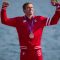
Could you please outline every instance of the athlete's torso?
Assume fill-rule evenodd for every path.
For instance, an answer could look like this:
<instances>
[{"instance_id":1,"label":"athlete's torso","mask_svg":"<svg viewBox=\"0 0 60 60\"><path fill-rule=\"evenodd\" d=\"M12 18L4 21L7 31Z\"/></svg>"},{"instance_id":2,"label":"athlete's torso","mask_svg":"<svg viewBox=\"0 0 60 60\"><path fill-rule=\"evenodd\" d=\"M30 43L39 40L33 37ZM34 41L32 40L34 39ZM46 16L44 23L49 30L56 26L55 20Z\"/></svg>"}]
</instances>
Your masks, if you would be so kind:
<instances>
[{"instance_id":1,"label":"athlete's torso","mask_svg":"<svg viewBox=\"0 0 60 60\"><path fill-rule=\"evenodd\" d=\"M16 27L18 33L20 45L23 46L33 46L40 45L41 41L41 38L44 26L45 25L43 20L46 19L44 17L40 16L35 16L34 19L34 24L33 28L34 38L33 39L29 38L29 31L28 27L29 27L27 22L25 18L23 16L19 18L18 19L18 23Z\"/></svg>"}]
</instances>

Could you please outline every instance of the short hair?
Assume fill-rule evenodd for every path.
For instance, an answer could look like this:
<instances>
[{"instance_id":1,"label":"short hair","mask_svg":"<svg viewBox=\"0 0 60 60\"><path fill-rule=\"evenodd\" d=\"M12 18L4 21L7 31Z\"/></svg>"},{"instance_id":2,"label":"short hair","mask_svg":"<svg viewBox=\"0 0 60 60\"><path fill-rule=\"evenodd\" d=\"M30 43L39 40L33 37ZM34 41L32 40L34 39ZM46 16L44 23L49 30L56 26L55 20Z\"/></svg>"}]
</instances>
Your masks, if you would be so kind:
<instances>
[{"instance_id":1,"label":"short hair","mask_svg":"<svg viewBox=\"0 0 60 60\"><path fill-rule=\"evenodd\" d=\"M29 4L33 4L31 2L27 2L23 4L23 10L25 10L27 5Z\"/></svg>"}]
</instances>

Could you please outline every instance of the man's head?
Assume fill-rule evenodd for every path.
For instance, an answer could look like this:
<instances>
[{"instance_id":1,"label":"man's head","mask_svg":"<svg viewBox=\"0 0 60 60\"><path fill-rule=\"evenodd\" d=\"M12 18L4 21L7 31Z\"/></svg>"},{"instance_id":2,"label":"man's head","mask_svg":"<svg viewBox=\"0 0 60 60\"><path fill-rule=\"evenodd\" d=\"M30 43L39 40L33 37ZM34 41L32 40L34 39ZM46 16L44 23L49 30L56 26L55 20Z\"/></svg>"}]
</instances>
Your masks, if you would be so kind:
<instances>
[{"instance_id":1,"label":"man's head","mask_svg":"<svg viewBox=\"0 0 60 60\"><path fill-rule=\"evenodd\" d=\"M25 15L30 16L30 15L34 15L34 8L32 3L28 2L23 5L23 10L25 14Z\"/></svg>"}]
</instances>

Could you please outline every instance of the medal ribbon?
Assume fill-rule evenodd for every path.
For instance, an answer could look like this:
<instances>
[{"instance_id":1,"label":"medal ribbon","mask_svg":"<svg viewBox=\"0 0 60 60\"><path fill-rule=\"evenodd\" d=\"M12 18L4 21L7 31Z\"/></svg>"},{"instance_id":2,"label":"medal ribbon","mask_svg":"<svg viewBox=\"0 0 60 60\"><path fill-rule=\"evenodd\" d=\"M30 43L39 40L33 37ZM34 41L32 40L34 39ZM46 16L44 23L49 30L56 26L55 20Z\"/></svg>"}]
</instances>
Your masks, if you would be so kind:
<instances>
[{"instance_id":1,"label":"medal ribbon","mask_svg":"<svg viewBox=\"0 0 60 60\"><path fill-rule=\"evenodd\" d=\"M28 21L29 20L27 16L25 16L26 21L27 19L28 26L29 32L33 32L34 20L33 16L32 18L32 22L31 25Z\"/></svg>"}]
</instances>

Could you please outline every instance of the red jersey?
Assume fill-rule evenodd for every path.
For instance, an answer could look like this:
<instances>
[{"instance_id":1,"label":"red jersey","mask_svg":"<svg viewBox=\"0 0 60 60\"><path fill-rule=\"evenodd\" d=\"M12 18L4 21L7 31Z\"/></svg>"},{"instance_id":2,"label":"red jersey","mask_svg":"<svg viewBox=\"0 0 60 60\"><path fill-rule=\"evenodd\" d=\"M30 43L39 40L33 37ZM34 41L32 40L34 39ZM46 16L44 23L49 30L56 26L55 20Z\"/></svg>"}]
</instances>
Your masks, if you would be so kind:
<instances>
[{"instance_id":1,"label":"red jersey","mask_svg":"<svg viewBox=\"0 0 60 60\"><path fill-rule=\"evenodd\" d=\"M54 15L51 20L50 20L45 17L41 16L34 16L34 25L32 29L33 29L34 37L33 39L29 38L29 31L28 27L29 27L27 22L24 16L21 16L13 18L8 18L6 14L6 10L4 9L2 9L1 12L1 22L6 25L15 27L17 31L19 39L20 46L23 47L21 48L27 47L28 48L26 52L26 55L25 56L21 55L21 60L29 60L27 59L32 60L42 60L42 56L41 56L37 58L36 59L37 54L36 56L35 54L34 50L35 52L34 47L37 46L41 46L41 40L43 29L45 26L53 25L57 24L58 21L60 16L60 12L56 11ZM29 23L31 23L31 21L29 18ZM38 51L37 53L39 53ZM25 48L25 49L26 49L27 48ZM33 51L30 51L31 50ZM28 52L27 53L27 51L28 51ZM33 54L33 52L34 52L34 53ZM23 54L24 54L24 53L23 52ZM30 54L30 55L29 56L29 54ZM41 55L42 55L42 54L41 53Z\"/></svg>"}]
</instances>

